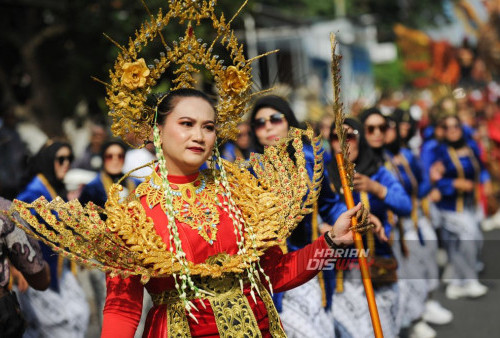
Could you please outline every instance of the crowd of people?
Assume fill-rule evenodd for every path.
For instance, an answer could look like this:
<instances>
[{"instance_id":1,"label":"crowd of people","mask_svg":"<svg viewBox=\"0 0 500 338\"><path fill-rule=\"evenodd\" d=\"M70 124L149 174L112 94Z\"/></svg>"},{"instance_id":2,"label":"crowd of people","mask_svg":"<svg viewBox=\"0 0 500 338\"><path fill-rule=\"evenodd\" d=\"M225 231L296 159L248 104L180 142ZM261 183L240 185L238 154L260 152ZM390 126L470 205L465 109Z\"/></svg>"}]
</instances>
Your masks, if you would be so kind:
<instances>
[{"instance_id":1,"label":"crowd of people","mask_svg":"<svg viewBox=\"0 0 500 338\"><path fill-rule=\"evenodd\" d=\"M500 115L497 102L487 100L494 94L484 91L484 110L476 111L477 104L464 89L452 91L428 107L395 100L392 109L380 109L377 105L346 116L343 126L349 148L349 160L356 164L356 173L353 179L354 202L362 202L371 215L375 228L365 236L376 299L384 334L389 337L397 337L403 329L413 337L434 337L436 331L427 324L442 325L453 321L453 314L438 303L432 295L441 283L446 283L446 296L450 299L484 296L489 289L479 282L478 275L483 267L481 260L482 232L500 227L495 201L498 196L498 181L495 169L499 142L496 122ZM26 336L85 336L86 332L99 332L103 321L102 311L106 300L105 274L79 268L41 244L43 255L49 266L51 281L47 290L41 291L35 287L21 287L23 276L18 274L13 287L17 292L26 323ZM273 299L286 334L290 337L356 337L369 336L372 330L359 270L333 263L336 269L325 269L318 275L296 288L274 294ZM30 203L42 195L50 200L58 196L65 198L69 195L63 180L73 164L88 169L99 162L100 167L92 181L81 184L69 196L104 207L109 187L123 176L128 149L120 140L103 138L98 132L98 142L91 142L87 152L75 161L70 143L50 140L30 161L27 170L30 179L24 187L19 187L17 199ZM325 114L323 120L317 123L317 132L323 139L325 168L316 207L291 234L283 251L292 252L302 249L330 230L346 208L336 160L332 155L340 151L338 134L331 114ZM221 145L220 154L229 161L248 159L251 152L262 153L265 147L274 145L287 136L290 128L303 128L286 99L275 95L265 95L254 102L248 120L238 125L240 132L236 141ZM144 177L140 176L120 181L123 197L132 192ZM312 146L305 142L304 149L307 170L312 178L314 158ZM443 272L438 268L438 251L446 251L448 259ZM90 155L90 149L98 149L99 161ZM138 306L138 319L144 307Z\"/></svg>"},{"instance_id":2,"label":"crowd of people","mask_svg":"<svg viewBox=\"0 0 500 338\"><path fill-rule=\"evenodd\" d=\"M497 203L498 197L498 178L494 169L498 161L496 154L499 146L496 122L499 116L497 93L491 91L494 85L478 90L456 89L436 98L432 104L425 105L420 102L408 102L408 97L401 96L390 105L377 105L349 114L344 123L351 161L357 165L354 180L354 201L362 201L384 226L384 237L367 234L365 244L371 251L373 267L371 271L378 308L385 335L395 337L403 330L413 337L432 337L437 334L431 325L444 325L453 321L453 314L438 303L434 294L441 282L446 284L446 297L452 299L480 297L488 293L488 288L479 282L478 274L485 267L481 261L482 233L499 227ZM322 271L321 281L314 280L275 298L285 330L290 337L308 336L312 331L314 336L322 336L359 337L369 336L372 331L359 270L337 270L333 277L328 275L331 271ZM332 155L340 151L339 140L331 114L326 114L324 118L316 123L318 134L322 135L326 149L324 158L326 170L318 203L319 217L317 222L302 223L287 240L287 250L295 250L308 244L335 218L335 212L343 203L343 195L336 161ZM257 100L248 121L239 127L245 132L250 127L253 143L237 141L226 146L224 154L229 161L250 150L261 152L264 146L274 144L287 135L288 128L300 126L285 98L270 95ZM323 320L329 314L333 317L333 322ZM383 271L384 276L378 276L376 267ZM443 252L447 254L447 261L442 263ZM478 92L482 102L477 102Z\"/></svg>"},{"instance_id":3,"label":"crowd of people","mask_svg":"<svg viewBox=\"0 0 500 338\"><path fill-rule=\"evenodd\" d=\"M110 124L92 125L88 147L75 147L65 139L49 139L36 154L30 154L16 128L13 110L4 112L0 132L2 145L0 179L0 239L0 337L166 337L170 336L219 337L372 337L373 328L358 261L359 255L366 255L384 337L435 338L434 326L452 323L454 314L439 303L434 294L443 283L449 300L483 297L489 289L479 281L484 232L500 227L499 194L500 126L500 87L484 74L464 74L462 87L452 90L438 86L429 91L407 90L381 94L378 102L355 102L345 106L343 124L336 124L335 112L326 107L321 120L299 121L293 107L293 95L284 97L264 91L258 95L251 93L251 60L247 60L224 16L219 20L213 13L215 2L191 2L189 11L179 10L181 3L172 2L171 9L140 28L127 46L120 49L107 89ZM210 20L231 60L224 65L192 27L206 19ZM348 209L337 158L343 137L349 147L346 156L355 166L350 178L355 206ZM217 99L196 89L194 59L212 75ZM159 31L174 17L187 26L185 35L169 45ZM156 36L166 49L149 65L137 54ZM160 94L155 86L171 64L177 66L170 91ZM365 252L354 249L354 232L362 234ZM38 243L15 227L13 223L43 239ZM130 150L126 144L143 147ZM350 227L353 216L358 226ZM241 119L248 105L248 117ZM122 140L109 137L111 131ZM62 203L77 199L79 203Z\"/></svg>"}]
</instances>

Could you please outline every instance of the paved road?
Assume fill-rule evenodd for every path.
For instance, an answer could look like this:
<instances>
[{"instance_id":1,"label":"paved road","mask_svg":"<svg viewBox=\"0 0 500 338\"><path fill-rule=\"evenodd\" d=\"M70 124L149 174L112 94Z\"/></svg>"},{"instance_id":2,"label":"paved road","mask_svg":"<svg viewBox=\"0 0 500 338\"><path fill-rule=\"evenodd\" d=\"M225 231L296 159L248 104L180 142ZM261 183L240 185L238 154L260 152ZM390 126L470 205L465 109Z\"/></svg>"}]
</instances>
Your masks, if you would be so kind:
<instances>
[{"instance_id":1,"label":"paved road","mask_svg":"<svg viewBox=\"0 0 500 338\"><path fill-rule=\"evenodd\" d=\"M454 312L454 321L448 325L444 326L434 326L437 332L439 338L488 337L500 337L500 230L493 231L484 233L485 243L482 255L485 268L480 275L481 282L489 287L489 291L487 295L477 299L450 300L445 297L443 285L439 290L437 297L442 305Z\"/></svg>"}]
</instances>

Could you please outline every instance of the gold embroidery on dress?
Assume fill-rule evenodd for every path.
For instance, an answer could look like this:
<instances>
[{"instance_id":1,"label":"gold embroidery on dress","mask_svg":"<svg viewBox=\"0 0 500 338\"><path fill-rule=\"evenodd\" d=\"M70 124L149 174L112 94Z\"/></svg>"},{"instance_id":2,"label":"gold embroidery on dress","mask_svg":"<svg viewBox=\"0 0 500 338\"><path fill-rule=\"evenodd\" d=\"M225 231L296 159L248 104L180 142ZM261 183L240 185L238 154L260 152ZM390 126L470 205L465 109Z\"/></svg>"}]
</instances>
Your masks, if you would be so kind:
<instances>
[{"instance_id":1,"label":"gold embroidery on dress","mask_svg":"<svg viewBox=\"0 0 500 338\"><path fill-rule=\"evenodd\" d=\"M181 184L170 183L173 194L173 199L174 215L177 220L182 223L188 224L193 230L197 230L200 236L206 240L209 244L213 244L216 239L219 221L219 212L215 204L216 196L214 181L213 177L211 177L210 170L204 170L193 183ZM141 196L146 195L148 206L151 208L160 203L162 210L167 212L166 199L161 197L162 193L161 179L155 171L149 179L149 184L142 185L138 188L136 193Z\"/></svg>"},{"instance_id":2,"label":"gold embroidery on dress","mask_svg":"<svg viewBox=\"0 0 500 338\"><path fill-rule=\"evenodd\" d=\"M167 321L168 337L188 338L191 337L189 325L185 311L184 305L179 301L167 304Z\"/></svg>"},{"instance_id":3,"label":"gold embroidery on dress","mask_svg":"<svg viewBox=\"0 0 500 338\"><path fill-rule=\"evenodd\" d=\"M241 290L237 279L230 280L232 284L229 290L217 293L217 297L210 297L209 300L214 313L215 320L220 337L262 337L255 317L247 298L243 294ZM224 283L226 280L218 280L219 283Z\"/></svg>"},{"instance_id":4,"label":"gold embroidery on dress","mask_svg":"<svg viewBox=\"0 0 500 338\"><path fill-rule=\"evenodd\" d=\"M196 285L213 294L215 296L207 296L214 314L218 331L221 337L262 337L258 324L247 297L242 293L240 282L240 276L236 275L228 275L223 278L199 278L195 281ZM187 318L178 294L174 289L159 294L151 294L154 305L158 305L167 304L169 336L173 336L177 337L176 330L181 330L187 323ZM273 337L286 337L281 325L278 313L270 295L261 283L258 283L261 297L265 305L269 318L269 328L270 332ZM188 293L188 299L194 299L193 293ZM184 332L190 332L188 327Z\"/></svg>"},{"instance_id":5,"label":"gold embroidery on dress","mask_svg":"<svg viewBox=\"0 0 500 338\"><path fill-rule=\"evenodd\" d=\"M260 284L260 293L265 306L268 313L269 321L269 330L272 337L277 338L286 338L286 335L282 326L278 312L275 306L271 296L267 290Z\"/></svg>"}]
</instances>

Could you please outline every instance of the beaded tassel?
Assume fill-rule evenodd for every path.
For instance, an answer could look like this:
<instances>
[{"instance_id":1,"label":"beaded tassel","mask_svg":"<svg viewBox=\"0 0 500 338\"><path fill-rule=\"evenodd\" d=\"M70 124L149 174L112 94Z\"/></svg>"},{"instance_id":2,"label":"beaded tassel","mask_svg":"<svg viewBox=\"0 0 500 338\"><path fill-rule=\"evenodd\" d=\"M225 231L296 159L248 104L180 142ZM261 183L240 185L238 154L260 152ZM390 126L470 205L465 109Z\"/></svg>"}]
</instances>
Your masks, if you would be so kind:
<instances>
[{"instance_id":1,"label":"beaded tassel","mask_svg":"<svg viewBox=\"0 0 500 338\"><path fill-rule=\"evenodd\" d=\"M167 177L168 173L166 166L166 162L162 152L161 141L158 127L155 122L154 131L154 140L155 150L159 163L159 168L161 173L162 185L166 202L167 210L166 214L168 221L167 227L169 231L170 247L170 251L173 253L175 245L175 255L172 256L172 263L175 263L174 257L181 264L182 270L180 277L173 273L176 290L177 290L186 310L192 318L197 321L195 316L191 314L191 309L198 310L191 301L187 300L187 289L193 290L195 298L201 298L201 290L195 286L192 280L188 263L186 256L182 248L182 244L180 239L179 234L175 221L174 212L172 203L173 197L169 182Z\"/></svg>"}]
</instances>

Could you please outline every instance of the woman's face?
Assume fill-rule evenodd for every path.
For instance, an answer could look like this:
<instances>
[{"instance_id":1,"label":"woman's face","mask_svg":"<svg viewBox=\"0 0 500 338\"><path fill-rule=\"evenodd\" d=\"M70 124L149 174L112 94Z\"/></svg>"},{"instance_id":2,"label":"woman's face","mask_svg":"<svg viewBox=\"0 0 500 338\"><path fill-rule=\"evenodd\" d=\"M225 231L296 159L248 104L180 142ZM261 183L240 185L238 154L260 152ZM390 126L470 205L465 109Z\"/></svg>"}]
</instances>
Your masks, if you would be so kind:
<instances>
[{"instance_id":1,"label":"woman's face","mask_svg":"<svg viewBox=\"0 0 500 338\"><path fill-rule=\"evenodd\" d=\"M242 149L248 149L250 145L250 143L251 137L250 139L251 133L250 126L246 123L242 123L238 125L239 133L237 137L236 143L239 148Z\"/></svg>"},{"instance_id":2,"label":"woman's face","mask_svg":"<svg viewBox=\"0 0 500 338\"><path fill-rule=\"evenodd\" d=\"M358 131L346 124L343 125L346 135L346 139L348 143L349 147L349 159L352 163L357 159L359 152L359 135ZM331 141L331 146L335 153L340 153L341 149L337 134L335 133Z\"/></svg>"},{"instance_id":3,"label":"woman's face","mask_svg":"<svg viewBox=\"0 0 500 338\"><path fill-rule=\"evenodd\" d=\"M111 144L105 151L103 156L104 160L104 171L111 175L117 175L121 173L123 168L124 162L125 151L122 147L116 144Z\"/></svg>"},{"instance_id":4,"label":"woman's face","mask_svg":"<svg viewBox=\"0 0 500 338\"><path fill-rule=\"evenodd\" d=\"M385 134L387 130L387 124L385 118L378 114L372 114L365 120L364 124L365 136L368 143L370 147L375 148L380 148L384 146L385 140Z\"/></svg>"},{"instance_id":5,"label":"woman's face","mask_svg":"<svg viewBox=\"0 0 500 338\"><path fill-rule=\"evenodd\" d=\"M163 154L166 160L166 164L169 174L176 175L188 175L197 172L211 154L216 140L215 123L215 112L211 105L204 99L197 97L182 97L173 99L177 101L174 108L167 116L163 124L159 126L162 145Z\"/></svg>"},{"instance_id":6,"label":"woman's face","mask_svg":"<svg viewBox=\"0 0 500 338\"><path fill-rule=\"evenodd\" d=\"M407 138L411 130L412 125L408 122L404 122L404 121L399 123L399 128L400 136L403 140Z\"/></svg>"},{"instance_id":7,"label":"woman's face","mask_svg":"<svg viewBox=\"0 0 500 338\"><path fill-rule=\"evenodd\" d=\"M62 181L70 168L73 159L73 155L70 148L63 146L57 151L55 155L54 166L54 170L55 176L58 180Z\"/></svg>"},{"instance_id":8,"label":"woman's face","mask_svg":"<svg viewBox=\"0 0 500 338\"><path fill-rule=\"evenodd\" d=\"M389 121L387 124L388 127L385 133L385 144L388 144L394 142L397 138L396 123L392 121Z\"/></svg>"},{"instance_id":9,"label":"woman's face","mask_svg":"<svg viewBox=\"0 0 500 338\"><path fill-rule=\"evenodd\" d=\"M265 107L258 110L255 116L253 121L255 133L260 144L264 146L268 146L277 144L279 139L286 137L288 133L289 126L283 114L273 108L269 107Z\"/></svg>"},{"instance_id":10,"label":"woman's face","mask_svg":"<svg viewBox=\"0 0 500 338\"><path fill-rule=\"evenodd\" d=\"M451 142L455 142L459 140L462 136L463 132L462 131L461 125L457 119L453 117L448 117L443 121L442 126L444 130L444 136L447 140Z\"/></svg>"}]
</instances>

